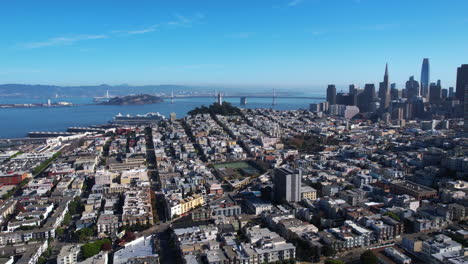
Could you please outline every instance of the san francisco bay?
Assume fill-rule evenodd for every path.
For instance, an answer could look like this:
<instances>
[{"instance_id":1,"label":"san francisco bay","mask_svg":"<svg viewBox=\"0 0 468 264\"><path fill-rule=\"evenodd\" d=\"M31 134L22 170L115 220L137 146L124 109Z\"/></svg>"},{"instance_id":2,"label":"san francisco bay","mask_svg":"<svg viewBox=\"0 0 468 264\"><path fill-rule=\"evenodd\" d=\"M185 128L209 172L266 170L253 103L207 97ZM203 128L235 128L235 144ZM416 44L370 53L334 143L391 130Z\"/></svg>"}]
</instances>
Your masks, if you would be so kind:
<instances>
[{"instance_id":1,"label":"san francisco bay","mask_svg":"<svg viewBox=\"0 0 468 264\"><path fill-rule=\"evenodd\" d=\"M173 112L176 113L178 118L186 116L189 111L202 105L208 106L214 102L216 98L177 98L173 104L168 99L161 103L142 105L98 105L93 103L93 99L89 97L80 97L70 98L51 98L52 103L64 101L73 103L76 106L50 107L14 108L8 108L0 109L0 116L3 126L0 130L0 138L11 138L26 137L28 132L37 131L66 131L67 127L96 125L108 123L116 115L120 113L123 115L130 114L130 115L145 114L151 112L158 112L167 117ZM272 106L272 98L247 98L247 105L240 106L239 98L227 98L224 100L231 103L235 106L246 108L271 108L281 110L308 109L309 104L324 100L312 99L302 99L276 98L276 105ZM47 98L12 98L4 97L0 99L0 104L46 103Z\"/></svg>"}]
</instances>

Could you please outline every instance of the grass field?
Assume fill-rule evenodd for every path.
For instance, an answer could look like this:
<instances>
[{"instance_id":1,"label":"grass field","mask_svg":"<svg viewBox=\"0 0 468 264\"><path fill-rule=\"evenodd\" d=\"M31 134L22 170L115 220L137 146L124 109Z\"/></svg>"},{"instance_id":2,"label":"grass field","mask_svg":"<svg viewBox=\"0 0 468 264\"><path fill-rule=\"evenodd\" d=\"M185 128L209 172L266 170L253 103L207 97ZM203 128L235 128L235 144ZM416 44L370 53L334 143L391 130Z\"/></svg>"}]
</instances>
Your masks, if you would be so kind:
<instances>
[{"instance_id":1,"label":"grass field","mask_svg":"<svg viewBox=\"0 0 468 264\"><path fill-rule=\"evenodd\" d=\"M240 162L236 162L228 163L217 164L213 165L215 169L227 168L238 169L242 169L251 167L247 162L241 161Z\"/></svg>"}]
</instances>

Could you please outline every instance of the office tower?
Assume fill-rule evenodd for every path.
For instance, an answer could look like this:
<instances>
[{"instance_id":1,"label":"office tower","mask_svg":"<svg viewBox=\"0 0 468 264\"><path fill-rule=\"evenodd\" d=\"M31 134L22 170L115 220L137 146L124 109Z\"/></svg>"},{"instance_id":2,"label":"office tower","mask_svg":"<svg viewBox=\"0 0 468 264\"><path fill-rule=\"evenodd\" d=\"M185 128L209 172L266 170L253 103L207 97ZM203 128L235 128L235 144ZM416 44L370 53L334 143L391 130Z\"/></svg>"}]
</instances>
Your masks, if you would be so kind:
<instances>
[{"instance_id":1,"label":"office tower","mask_svg":"<svg viewBox=\"0 0 468 264\"><path fill-rule=\"evenodd\" d=\"M393 108L392 113L392 119L395 120L403 120L404 118L404 108L399 107L397 108Z\"/></svg>"},{"instance_id":2,"label":"office tower","mask_svg":"<svg viewBox=\"0 0 468 264\"><path fill-rule=\"evenodd\" d=\"M432 104L439 104L441 101L441 84L439 79L436 85L436 83L431 83L430 85L429 98L429 102Z\"/></svg>"},{"instance_id":3,"label":"office tower","mask_svg":"<svg viewBox=\"0 0 468 264\"><path fill-rule=\"evenodd\" d=\"M350 94L350 105L353 106L357 106L358 94L359 93L358 90L354 90L354 93Z\"/></svg>"},{"instance_id":4,"label":"office tower","mask_svg":"<svg viewBox=\"0 0 468 264\"><path fill-rule=\"evenodd\" d=\"M428 98L429 94L429 90L430 74L429 58L424 58L423 60L421 72L421 95L424 97Z\"/></svg>"},{"instance_id":5,"label":"office tower","mask_svg":"<svg viewBox=\"0 0 468 264\"><path fill-rule=\"evenodd\" d=\"M412 119L417 118L424 118L426 114L426 112L424 102L422 97L417 97L412 103L412 107L411 111L412 115Z\"/></svg>"},{"instance_id":6,"label":"office tower","mask_svg":"<svg viewBox=\"0 0 468 264\"><path fill-rule=\"evenodd\" d=\"M386 112L382 114L382 121L387 124L389 124L391 120L391 114L387 112Z\"/></svg>"},{"instance_id":7,"label":"office tower","mask_svg":"<svg viewBox=\"0 0 468 264\"><path fill-rule=\"evenodd\" d=\"M454 93L454 87L449 87L448 97L451 98L453 98L455 94Z\"/></svg>"},{"instance_id":8,"label":"office tower","mask_svg":"<svg viewBox=\"0 0 468 264\"><path fill-rule=\"evenodd\" d=\"M456 92L455 97L462 102L465 100L464 95L466 87L468 84L468 64L464 64L457 68L457 75Z\"/></svg>"},{"instance_id":9,"label":"office tower","mask_svg":"<svg viewBox=\"0 0 468 264\"><path fill-rule=\"evenodd\" d=\"M379 92L379 96L381 104L380 107L381 110L387 110L388 106L389 108L390 100L390 85L388 71L388 65L387 63L385 70L384 78L383 82L380 83Z\"/></svg>"},{"instance_id":10,"label":"office tower","mask_svg":"<svg viewBox=\"0 0 468 264\"><path fill-rule=\"evenodd\" d=\"M274 186L274 190L275 200L278 202L299 202L301 199L301 195L300 191L301 187L301 172L297 173L287 168L278 168L274 170L274 180L273 178Z\"/></svg>"},{"instance_id":11,"label":"office tower","mask_svg":"<svg viewBox=\"0 0 468 264\"><path fill-rule=\"evenodd\" d=\"M401 98L402 91L398 89L397 90L396 83L391 83L390 87L391 100L395 100L399 98Z\"/></svg>"},{"instance_id":12,"label":"office tower","mask_svg":"<svg viewBox=\"0 0 468 264\"><path fill-rule=\"evenodd\" d=\"M376 101L373 102L372 101L369 107L369 112L375 113L380 107L380 103Z\"/></svg>"},{"instance_id":13,"label":"office tower","mask_svg":"<svg viewBox=\"0 0 468 264\"><path fill-rule=\"evenodd\" d=\"M403 106L404 112L404 119L407 120L411 119L412 115L412 106L411 102L407 101L405 101Z\"/></svg>"},{"instance_id":14,"label":"office tower","mask_svg":"<svg viewBox=\"0 0 468 264\"><path fill-rule=\"evenodd\" d=\"M366 98L368 101L369 102L375 101L376 100L376 96L375 85L373 84L366 84L364 90L364 94L366 94Z\"/></svg>"},{"instance_id":15,"label":"office tower","mask_svg":"<svg viewBox=\"0 0 468 264\"><path fill-rule=\"evenodd\" d=\"M391 87L390 93L391 97L391 100L396 100L401 97L401 91L396 88L396 84L392 84Z\"/></svg>"},{"instance_id":16,"label":"office tower","mask_svg":"<svg viewBox=\"0 0 468 264\"><path fill-rule=\"evenodd\" d=\"M407 98L407 89L405 88L403 88L401 92L401 97L403 98Z\"/></svg>"},{"instance_id":17,"label":"office tower","mask_svg":"<svg viewBox=\"0 0 468 264\"><path fill-rule=\"evenodd\" d=\"M343 105L348 105L349 97L348 99L349 95L350 94L344 93L337 93L336 96L336 104Z\"/></svg>"},{"instance_id":18,"label":"office tower","mask_svg":"<svg viewBox=\"0 0 468 264\"><path fill-rule=\"evenodd\" d=\"M336 104L343 105L357 106L357 93L355 92L353 93L337 93L336 98Z\"/></svg>"},{"instance_id":19,"label":"office tower","mask_svg":"<svg viewBox=\"0 0 468 264\"><path fill-rule=\"evenodd\" d=\"M406 98L409 100L411 100L419 96L420 96L419 85L419 84L415 79L414 81L414 76L410 76L409 80L406 83Z\"/></svg>"},{"instance_id":20,"label":"office tower","mask_svg":"<svg viewBox=\"0 0 468 264\"><path fill-rule=\"evenodd\" d=\"M444 88L443 90L442 88L442 92L441 95L442 100L446 100L448 97L448 90Z\"/></svg>"},{"instance_id":21,"label":"office tower","mask_svg":"<svg viewBox=\"0 0 468 264\"><path fill-rule=\"evenodd\" d=\"M358 86L354 84L350 84L349 87L349 94L354 94L359 87Z\"/></svg>"},{"instance_id":22,"label":"office tower","mask_svg":"<svg viewBox=\"0 0 468 264\"><path fill-rule=\"evenodd\" d=\"M337 104L336 103L336 89L335 85L331 85L333 84L329 85L328 84L327 93L327 102L331 105Z\"/></svg>"},{"instance_id":23,"label":"office tower","mask_svg":"<svg viewBox=\"0 0 468 264\"><path fill-rule=\"evenodd\" d=\"M468 84L465 85L464 94L464 128L465 136L468 136Z\"/></svg>"},{"instance_id":24,"label":"office tower","mask_svg":"<svg viewBox=\"0 0 468 264\"><path fill-rule=\"evenodd\" d=\"M366 84L364 88L364 91L358 95L357 100L357 105L360 110L360 112L370 112L370 104L375 101L375 96L376 98L375 92L375 88L374 84Z\"/></svg>"}]
</instances>

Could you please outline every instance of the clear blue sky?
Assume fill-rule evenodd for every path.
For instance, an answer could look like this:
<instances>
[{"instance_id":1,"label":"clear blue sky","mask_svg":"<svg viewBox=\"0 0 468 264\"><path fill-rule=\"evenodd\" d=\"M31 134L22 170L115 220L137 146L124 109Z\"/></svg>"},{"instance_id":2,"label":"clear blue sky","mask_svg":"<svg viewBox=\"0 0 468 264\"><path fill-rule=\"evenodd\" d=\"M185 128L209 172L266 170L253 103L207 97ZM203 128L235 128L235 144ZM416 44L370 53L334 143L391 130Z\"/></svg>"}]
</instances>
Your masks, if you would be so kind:
<instances>
[{"instance_id":1,"label":"clear blue sky","mask_svg":"<svg viewBox=\"0 0 468 264\"><path fill-rule=\"evenodd\" d=\"M422 58L429 57L431 65L431 81L441 79L444 86L453 86L456 78L456 67L463 63L468 63L468 1L464 0L231 0L147 0L79 0L74 1L62 0L2 1L0 8L0 83L56 84L60 85L97 84L180 84L242 86L321 87L329 83L336 83L340 87L354 82L362 86L369 82L377 83L382 79L385 63L389 63L390 79L401 87L411 74L419 80Z\"/></svg>"}]
</instances>

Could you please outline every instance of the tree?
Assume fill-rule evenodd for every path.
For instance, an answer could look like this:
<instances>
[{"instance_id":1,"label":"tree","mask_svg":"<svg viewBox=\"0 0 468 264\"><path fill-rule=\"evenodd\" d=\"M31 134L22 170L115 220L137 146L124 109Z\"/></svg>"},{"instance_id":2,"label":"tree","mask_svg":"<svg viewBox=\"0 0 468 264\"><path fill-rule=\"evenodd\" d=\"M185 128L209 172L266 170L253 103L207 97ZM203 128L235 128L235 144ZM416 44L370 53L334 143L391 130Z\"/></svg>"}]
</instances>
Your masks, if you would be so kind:
<instances>
[{"instance_id":1,"label":"tree","mask_svg":"<svg viewBox=\"0 0 468 264\"><path fill-rule=\"evenodd\" d=\"M110 242L106 242L102 245L101 249L104 251L110 251L112 250L112 246Z\"/></svg>"},{"instance_id":2,"label":"tree","mask_svg":"<svg viewBox=\"0 0 468 264\"><path fill-rule=\"evenodd\" d=\"M400 221L400 217L395 213L390 211L388 212L386 212L385 215L386 215L397 221Z\"/></svg>"},{"instance_id":3,"label":"tree","mask_svg":"<svg viewBox=\"0 0 468 264\"><path fill-rule=\"evenodd\" d=\"M46 258L42 256L41 255L38 259L37 263L40 264L45 264L47 262L47 258Z\"/></svg>"},{"instance_id":4,"label":"tree","mask_svg":"<svg viewBox=\"0 0 468 264\"><path fill-rule=\"evenodd\" d=\"M74 215L78 213L81 213L84 208L84 207L81 201L80 197L76 197L73 201L70 202L68 208L71 215Z\"/></svg>"},{"instance_id":5,"label":"tree","mask_svg":"<svg viewBox=\"0 0 468 264\"><path fill-rule=\"evenodd\" d=\"M376 264L378 263L378 259L374 252L370 250L366 250L362 255L361 253L360 259L362 264Z\"/></svg>"},{"instance_id":6,"label":"tree","mask_svg":"<svg viewBox=\"0 0 468 264\"><path fill-rule=\"evenodd\" d=\"M128 242L133 241L136 237L134 233L130 231L126 231L126 232L122 238L124 241Z\"/></svg>"},{"instance_id":7,"label":"tree","mask_svg":"<svg viewBox=\"0 0 468 264\"><path fill-rule=\"evenodd\" d=\"M199 108L200 107L197 107L189 112L187 113L190 115L204 114L221 115L226 116L237 115L241 115L242 113L239 108L233 106L229 103L224 101L221 105L217 103L215 103L207 107L203 105Z\"/></svg>"},{"instance_id":8,"label":"tree","mask_svg":"<svg viewBox=\"0 0 468 264\"><path fill-rule=\"evenodd\" d=\"M327 259L325 262L325 264L345 264L345 262L340 260L331 259Z\"/></svg>"},{"instance_id":9,"label":"tree","mask_svg":"<svg viewBox=\"0 0 468 264\"><path fill-rule=\"evenodd\" d=\"M63 222L62 221L63 225L64 225L68 226L70 223L72 218L71 217L70 213L67 212L64 217Z\"/></svg>"},{"instance_id":10,"label":"tree","mask_svg":"<svg viewBox=\"0 0 468 264\"><path fill-rule=\"evenodd\" d=\"M326 256L332 256L336 254L336 250L334 249L329 245L325 245L322 250L323 255Z\"/></svg>"},{"instance_id":11,"label":"tree","mask_svg":"<svg viewBox=\"0 0 468 264\"><path fill-rule=\"evenodd\" d=\"M78 240L79 242L83 242L87 240L88 240L88 238L94 235L94 231L92 228L86 227L76 231L74 234L74 238Z\"/></svg>"},{"instance_id":12,"label":"tree","mask_svg":"<svg viewBox=\"0 0 468 264\"><path fill-rule=\"evenodd\" d=\"M57 236L62 236L64 233L65 232L63 228L57 228L56 233Z\"/></svg>"},{"instance_id":13,"label":"tree","mask_svg":"<svg viewBox=\"0 0 468 264\"><path fill-rule=\"evenodd\" d=\"M26 212L26 210L22 205L18 205L15 210L15 213L18 214L24 212L22 213Z\"/></svg>"},{"instance_id":14,"label":"tree","mask_svg":"<svg viewBox=\"0 0 468 264\"><path fill-rule=\"evenodd\" d=\"M100 247L98 244L94 243L86 243L88 244L84 244L81 248L81 252L84 259L86 259L95 255L99 253L101 248Z\"/></svg>"},{"instance_id":15,"label":"tree","mask_svg":"<svg viewBox=\"0 0 468 264\"><path fill-rule=\"evenodd\" d=\"M84 244L81 248L81 253L84 259L91 257L97 254L102 250L104 250L108 251L112 249L111 241L108 239L100 239L102 240L97 240L93 242Z\"/></svg>"}]
</instances>

